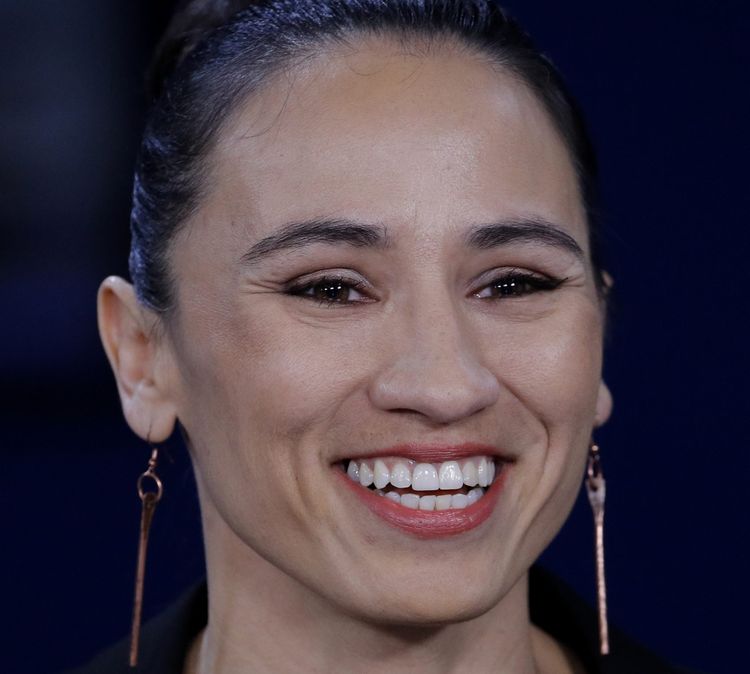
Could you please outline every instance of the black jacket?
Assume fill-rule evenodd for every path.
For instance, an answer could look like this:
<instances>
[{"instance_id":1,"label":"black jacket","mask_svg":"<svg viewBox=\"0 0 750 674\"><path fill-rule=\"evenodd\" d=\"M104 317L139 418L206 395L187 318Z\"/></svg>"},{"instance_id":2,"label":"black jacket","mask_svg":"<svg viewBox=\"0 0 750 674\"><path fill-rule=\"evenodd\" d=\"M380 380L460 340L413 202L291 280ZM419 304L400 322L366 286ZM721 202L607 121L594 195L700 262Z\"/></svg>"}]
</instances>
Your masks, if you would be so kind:
<instances>
[{"instance_id":1,"label":"black jacket","mask_svg":"<svg viewBox=\"0 0 750 674\"><path fill-rule=\"evenodd\" d=\"M689 670L678 668L670 665L617 630L610 630L610 655L599 656L597 619L595 611L565 584L540 567L533 567L530 572L529 585L530 614L532 622L556 639L570 648L579 658L589 674L690 674ZM98 656L87 666L68 674L128 674L137 672L151 674L182 674L184 659L192 641L207 623L207 590L204 582L188 592L168 610L147 623L142 630L138 668L128 668L128 642L124 641Z\"/></svg>"}]
</instances>

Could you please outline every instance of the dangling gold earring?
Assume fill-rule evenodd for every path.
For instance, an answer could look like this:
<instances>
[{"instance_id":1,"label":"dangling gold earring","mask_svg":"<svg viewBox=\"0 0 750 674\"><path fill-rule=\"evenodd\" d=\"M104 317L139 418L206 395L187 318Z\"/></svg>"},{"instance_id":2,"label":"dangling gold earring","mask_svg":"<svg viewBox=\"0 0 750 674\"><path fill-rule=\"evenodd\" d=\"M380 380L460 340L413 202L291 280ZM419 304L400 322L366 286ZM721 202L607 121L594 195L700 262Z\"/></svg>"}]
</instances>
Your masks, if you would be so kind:
<instances>
[{"instance_id":1,"label":"dangling gold earring","mask_svg":"<svg viewBox=\"0 0 750 674\"><path fill-rule=\"evenodd\" d=\"M592 442L589 452L586 482L588 497L594 513L595 535L596 578L600 652L603 655L609 654L609 649L605 574L604 565L604 538L603 533L604 525L605 483L602 471L599 447Z\"/></svg>"},{"instance_id":2,"label":"dangling gold earring","mask_svg":"<svg viewBox=\"0 0 750 674\"><path fill-rule=\"evenodd\" d=\"M137 484L138 495L142 504L138 553L136 573L129 660L130 667L137 667L138 653L146 556L149 532L156 506L162 497L163 489L162 482L155 472L158 458L158 449L153 447L147 470L138 477ZM147 480L152 481L156 491L146 491L144 487Z\"/></svg>"}]
</instances>

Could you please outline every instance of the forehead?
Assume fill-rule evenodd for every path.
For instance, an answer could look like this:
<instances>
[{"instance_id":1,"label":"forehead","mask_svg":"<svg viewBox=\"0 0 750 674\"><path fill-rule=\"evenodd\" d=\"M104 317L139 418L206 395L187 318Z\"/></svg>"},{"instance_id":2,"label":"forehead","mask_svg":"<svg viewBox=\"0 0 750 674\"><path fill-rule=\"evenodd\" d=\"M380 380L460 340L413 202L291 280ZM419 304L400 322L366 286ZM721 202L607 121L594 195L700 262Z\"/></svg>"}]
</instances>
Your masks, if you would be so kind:
<instances>
[{"instance_id":1,"label":"forehead","mask_svg":"<svg viewBox=\"0 0 750 674\"><path fill-rule=\"evenodd\" d=\"M384 40L368 40L350 48L338 47L288 70L238 108L224 127L212 156L212 185L207 206L221 209L231 219L252 225L254 236L263 236L279 224L316 217L344 216L396 226L409 222L412 228L491 221L499 218L534 215L565 225L586 249L585 220L575 174L566 148L540 101L514 75L467 51L445 46L421 54L405 53L401 46Z\"/></svg>"}]
</instances>

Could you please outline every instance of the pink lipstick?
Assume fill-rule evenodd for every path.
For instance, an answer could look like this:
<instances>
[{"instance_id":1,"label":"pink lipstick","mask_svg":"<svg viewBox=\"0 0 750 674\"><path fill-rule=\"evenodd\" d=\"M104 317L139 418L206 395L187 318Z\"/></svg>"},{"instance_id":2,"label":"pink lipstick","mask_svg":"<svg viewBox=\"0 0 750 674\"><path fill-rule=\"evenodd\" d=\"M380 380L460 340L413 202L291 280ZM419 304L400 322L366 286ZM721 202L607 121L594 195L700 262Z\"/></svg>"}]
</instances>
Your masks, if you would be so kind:
<instances>
[{"instance_id":1,"label":"pink lipstick","mask_svg":"<svg viewBox=\"0 0 750 674\"><path fill-rule=\"evenodd\" d=\"M427 539L457 535L476 528L490 517L501 495L512 461L500 459L497 448L475 443L466 443L458 446L403 444L369 452L365 456L344 462L346 471L336 471L346 487L372 512L388 524L413 536ZM413 479L403 479L408 463L413 469Z\"/></svg>"}]
</instances>

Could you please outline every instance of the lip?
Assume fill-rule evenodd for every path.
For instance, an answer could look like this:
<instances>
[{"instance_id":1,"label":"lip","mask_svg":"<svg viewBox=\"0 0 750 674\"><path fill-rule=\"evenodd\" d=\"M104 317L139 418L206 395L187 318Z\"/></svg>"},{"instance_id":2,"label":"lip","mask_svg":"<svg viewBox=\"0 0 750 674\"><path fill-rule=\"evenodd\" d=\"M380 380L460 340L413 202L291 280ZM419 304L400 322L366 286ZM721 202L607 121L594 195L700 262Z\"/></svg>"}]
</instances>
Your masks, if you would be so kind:
<instances>
[{"instance_id":1,"label":"lip","mask_svg":"<svg viewBox=\"0 0 750 674\"><path fill-rule=\"evenodd\" d=\"M467 442L453 445L444 444L404 443L388 447L375 449L360 453L340 457L339 461L350 459L363 459L383 457L396 457L410 459L427 463L440 463L444 461L454 460L474 456L489 456L496 457L506 463L511 463L513 459L505 455L495 446L487 444L472 442Z\"/></svg>"},{"instance_id":2,"label":"lip","mask_svg":"<svg viewBox=\"0 0 750 674\"><path fill-rule=\"evenodd\" d=\"M476 528L488 519L496 506L511 467L510 463L505 463L493 482L481 499L463 509L452 509L441 511L420 511L398 505L353 481L341 470L334 471L345 487L350 490L367 508L389 525L417 538L426 539L434 539L458 535Z\"/></svg>"}]
</instances>

